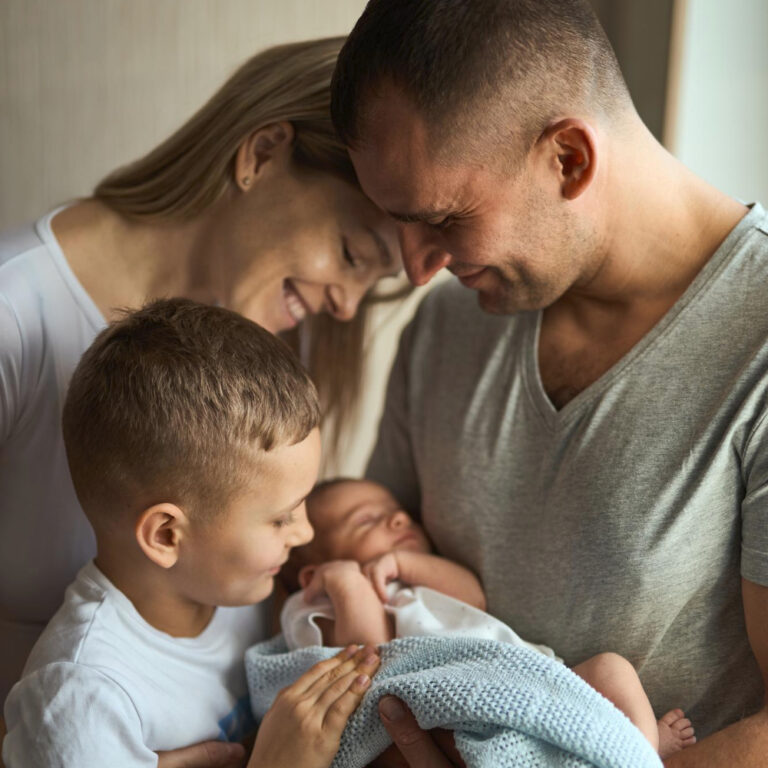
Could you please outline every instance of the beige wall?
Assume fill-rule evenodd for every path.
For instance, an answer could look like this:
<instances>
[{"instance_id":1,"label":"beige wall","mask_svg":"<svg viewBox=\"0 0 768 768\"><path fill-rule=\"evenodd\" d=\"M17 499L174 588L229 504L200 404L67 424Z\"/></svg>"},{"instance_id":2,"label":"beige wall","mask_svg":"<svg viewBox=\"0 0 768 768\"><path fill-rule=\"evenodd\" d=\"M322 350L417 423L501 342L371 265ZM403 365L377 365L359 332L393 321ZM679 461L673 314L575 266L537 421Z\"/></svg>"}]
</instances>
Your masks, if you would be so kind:
<instances>
[{"instance_id":1,"label":"beige wall","mask_svg":"<svg viewBox=\"0 0 768 768\"><path fill-rule=\"evenodd\" d=\"M192 113L242 60L261 48L279 42L347 33L365 5L362 0L33 0L1 0L0 5L0 227L5 228L29 220L60 201L87 193L104 173L148 150Z\"/></svg>"},{"instance_id":2,"label":"beige wall","mask_svg":"<svg viewBox=\"0 0 768 768\"><path fill-rule=\"evenodd\" d=\"M113 168L146 152L196 110L243 59L273 43L347 33L365 6L365 0L0 0L0 229L21 225L68 198L88 194L98 179ZM400 330L419 299L414 296L400 308L381 308L370 325L378 331L371 340L365 397L359 412L359 422L348 433L343 460L327 467L325 471L359 475L363 468L375 434L386 378Z\"/></svg>"}]
</instances>

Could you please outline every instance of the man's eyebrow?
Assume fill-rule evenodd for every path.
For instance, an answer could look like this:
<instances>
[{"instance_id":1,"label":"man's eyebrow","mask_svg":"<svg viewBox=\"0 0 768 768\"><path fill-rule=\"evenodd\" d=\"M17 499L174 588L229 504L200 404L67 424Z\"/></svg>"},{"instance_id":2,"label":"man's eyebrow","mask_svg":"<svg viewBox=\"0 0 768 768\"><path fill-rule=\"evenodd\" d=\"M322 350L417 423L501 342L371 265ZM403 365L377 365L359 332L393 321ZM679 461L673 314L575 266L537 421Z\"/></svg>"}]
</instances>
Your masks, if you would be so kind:
<instances>
[{"instance_id":1,"label":"man's eyebrow","mask_svg":"<svg viewBox=\"0 0 768 768\"><path fill-rule=\"evenodd\" d=\"M382 262L385 267L391 267L394 263L394 259L386 243L379 233L373 227L366 227L367 230L372 237L380 253Z\"/></svg>"}]
</instances>

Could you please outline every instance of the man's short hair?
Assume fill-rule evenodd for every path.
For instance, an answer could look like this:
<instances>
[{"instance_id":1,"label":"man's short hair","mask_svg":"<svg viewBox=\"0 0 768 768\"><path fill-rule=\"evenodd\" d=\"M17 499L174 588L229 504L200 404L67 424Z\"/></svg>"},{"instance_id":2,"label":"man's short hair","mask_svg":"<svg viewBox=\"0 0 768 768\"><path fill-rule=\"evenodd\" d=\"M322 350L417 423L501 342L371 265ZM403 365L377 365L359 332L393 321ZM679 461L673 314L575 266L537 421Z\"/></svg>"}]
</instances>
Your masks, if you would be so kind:
<instances>
[{"instance_id":1,"label":"man's short hair","mask_svg":"<svg viewBox=\"0 0 768 768\"><path fill-rule=\"evenodd\" d=\"M391 84L404 93L424 119L438 152L456 140L488 144L488 135L527 151L551 120L581 108L612 115L632 104L611 46L588 0L371 0L340 51L332 83L332 114L337 132L346 145L356 149L365 139L367 109L383 85Z\"/></svg>"},{"instance_id":2,"label":"man's short hair","mask_svg":"<svg viewBox=\"0 0 768 768\"><path fill-rule=\"evenodd\" d=\"M250 480L259 453L302 441L320 421L316 390L304 369L284 343L264 329L234 312L182 299L158 300L115 321L99 334L82 357L72 377L63 412L63 432L69 465L77 495L91 522L105 523L127 513L136 514L156 503L169 502L188 507L192 513L213 514Z\"/></svg>"}]
</instances>

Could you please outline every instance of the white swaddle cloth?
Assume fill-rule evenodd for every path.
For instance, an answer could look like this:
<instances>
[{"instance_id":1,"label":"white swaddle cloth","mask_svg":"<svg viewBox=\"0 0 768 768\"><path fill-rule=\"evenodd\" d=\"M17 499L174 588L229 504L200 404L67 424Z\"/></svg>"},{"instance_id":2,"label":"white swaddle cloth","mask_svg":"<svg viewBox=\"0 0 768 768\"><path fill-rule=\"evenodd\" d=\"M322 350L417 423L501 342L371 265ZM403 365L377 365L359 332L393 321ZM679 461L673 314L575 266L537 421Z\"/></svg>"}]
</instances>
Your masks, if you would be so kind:
<instances>
[{"instance_id":1,"label":"white swaddle cloth","mask_svg":"<svg viewBox=\"0 0 768 768\"><path fill-rule=\"evenodd\" d=\"M484 611L430 588L421 586L409 587L395 580L387 586L389 601L384 610L394 617L396 638L413 636L464 637L495 640L520 647L525 647L561 662L552 649L525 641L508 626ZM288 649L292 650L317 645L323 645L322 633L316 622L318 618L336 620L332 602L324 595L309 604L304 601L304 591L290 595L281 612L281 627Z\"/></svg>"}]
</instances>

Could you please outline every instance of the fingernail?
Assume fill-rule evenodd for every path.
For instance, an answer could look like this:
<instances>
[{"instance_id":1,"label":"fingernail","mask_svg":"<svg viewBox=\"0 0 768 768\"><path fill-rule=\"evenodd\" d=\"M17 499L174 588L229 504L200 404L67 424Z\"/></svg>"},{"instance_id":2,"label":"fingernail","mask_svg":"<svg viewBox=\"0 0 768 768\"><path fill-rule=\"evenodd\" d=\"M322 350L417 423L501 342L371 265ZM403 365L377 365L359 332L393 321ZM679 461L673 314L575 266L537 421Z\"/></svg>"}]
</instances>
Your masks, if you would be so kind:
<instances>
[{"instance_id":1,"label":"fingernail","mask_svg":"<svg viewBox=\"0 0 768 768\"><path fill-rule=\"evenodd\" d=\"M361 673L356 679L356 683L361 687L367 687L370 682L370 678L366 675Z\"/></svg>"},{"instance_id":2,"label":"fingernail","mask_svg":"<svg viewBox=\"0 0 768 768\"><path fill-rule=\"evenodd\" d=\"M364 664L367 665L372 665L376 663L379 659L378 655L375 653L370 653L366 658Z\"/></svg>"},{"instance_id":3,"label":"fingernail","mask_svg":"<svg viewBox=\"0 0 768 768\"><path fill-rule=\"evenodd\" d=\"M397 721L403 717L405 713L404 709L397 699L393 697L383 697L379 704L379 710L389 721Z\"/></svg>"},{"instance_id":4,"label":"fingernail","mask_svg":"<svg viewBox=\"0 0 768 768\"><path fill-rule=\"evenodd\" d=\"M358 646L353 644L350 645L345 648L345 654L347 657L351 657L355 655L356 654L358 650Z\"/></svg>"}]
</instances>

